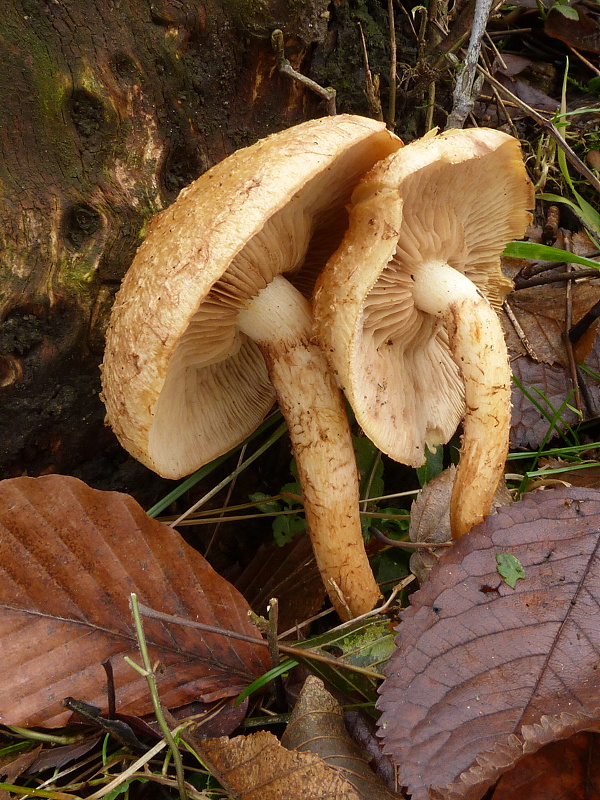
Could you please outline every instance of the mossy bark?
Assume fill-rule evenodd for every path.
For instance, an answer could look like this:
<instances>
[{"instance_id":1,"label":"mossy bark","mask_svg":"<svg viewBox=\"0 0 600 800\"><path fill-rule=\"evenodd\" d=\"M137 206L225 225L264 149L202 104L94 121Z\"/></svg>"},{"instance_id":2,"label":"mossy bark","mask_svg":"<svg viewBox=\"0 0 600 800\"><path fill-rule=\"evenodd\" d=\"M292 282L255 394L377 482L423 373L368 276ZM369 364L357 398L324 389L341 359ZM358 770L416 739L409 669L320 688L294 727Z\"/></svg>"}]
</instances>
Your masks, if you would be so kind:
<instances>
[{"instance_id":1,"label":"mossy bark","mask_svg":"<svg viewBox=\"0 0 600 800\"><path fill-rule=\"evenodd\" d=\"M279 73L270 46L270 31L279 26L285 31L286 53L295 66L306 69L312 51L327 35L327 0L60 0L7 0L0 21L0 50L3 68L0 74L0 388L0 477L54 471L73 472L78 465L98 458L102 450L118 452L111 434L102 427L103 409L98 396L103 335L114 294L141 240L148 217L174 200L181 188L231 151L278 129L324 112L317 99Z\"/></svg>"}]
</instances>

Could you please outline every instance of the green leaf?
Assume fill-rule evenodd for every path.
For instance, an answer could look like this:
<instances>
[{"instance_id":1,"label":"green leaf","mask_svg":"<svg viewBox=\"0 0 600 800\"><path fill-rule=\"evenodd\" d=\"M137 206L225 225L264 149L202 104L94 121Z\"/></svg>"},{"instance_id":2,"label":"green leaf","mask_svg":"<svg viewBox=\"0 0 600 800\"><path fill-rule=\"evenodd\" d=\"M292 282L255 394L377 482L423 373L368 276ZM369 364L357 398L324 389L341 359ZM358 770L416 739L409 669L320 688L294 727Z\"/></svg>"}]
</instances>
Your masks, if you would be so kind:
<instances>
[{"instance_id":1,"label":"green leaf","mask_svg":"<svg viewBox=\"0 0 600 800\"><path fill-rule=\"evenodd\" d=\"M390 547L375 554L370 560L377 583L389 590L404 578L410 574L409 565L411 551L400 548Z\"/></svg>"},{"instance_id":2,"label":"green leaf","mask_svg":"<svg viewBox=\"0 0 600 800\"><path fill-rule=\"evenodd\" d=\"M443 470L443 455L445 454L441 445L433 450L427 448L426 457L426 461L424 465L416 469L417 476L421 486L422 487L433 478L440 474Z\"/></svg>"},{"instance_id":3,"label":"green leaf","mask_svg":"<svg viewBox=\"0 0 600 800\"><path fill-rule=\"evenodd\" d=\"M285 674L298 665L297 661L286 657L281 660L280 664L262 675L245 688L237 697L235 703L236 707L240 705L244 699L265 686L273 680L280 676Z\"/></svg>"},{"instance_id":4,"label":"green leaf","mask_svg":"<svg viewBox=\"0 0 600 800\"><path fill-rule=\"evenodd\" d=\"M306 651L306 657L300 652L294 653L293 658L285 658L279 666L264 674L238 696L236 704L274 678L290 670L299 663L313 673L331 684L353 702L369 704L375 717L374 704L377 698L377 688L383 678L383 669L394 649L394 633L387 618L376 618L342 626L338 629L293 644L300 651ZM330 663L315 660L313 654L328 656ZM355 670L368 670L366 674Z\"/></svg>"},{"instance_id":5,"label":"green leaf","mask_svg":"<svg viewBox=\"0 0 600 800\"><path fill-rule=\"evenodd\" d=\"M279 501L272 500L270 495L260 492L249 493L248 497L251 501L256 504L256 508L262 513L268 514L269 513L276 513L281 511L281 505Z\"/></svg>"},{"instance_id":6,"label":"green leaf","mask_svg":"<svg viewBox=\"0 0 600 800\"><path fill-rule=\"evenodd\" d=\"M296 480L295 482L286 483L280 488L280 493L287 493L298 496L302 496L302 491L299 484ZM290 498L282 498L282 502L284 502L289 509L296 507L300 508L302 505L294 500Z\"/></svg>"},{"instance_id":7,"label":"green leaf","mask_svg":"<svg viewBox=\"0 0 600 800\"><path fill-rule=\"evenodd\" d=\"M573 188L573 192L582 212L584 221L590 227L600 236L600 213L583 197Z\"/></svg>"},{"instance_id":8,"label":"green leaf","mask_svg":"<svg viewBox=\"0 0 600 800\"><path fill-rule=\"evenodd\" d=\"M590 80L587 85L587 89L591 92L598 95L600 94L600 76L596 76Z\"/></svg>"},{"instance_id":9,"label":"green leaf","mask_svg":"<svg viewBox=\"0 0 600 800\"><path fill-rule=\"evenodd\" d=\"M569 19L577 21L579 17L577 10L568 5L563 5L558 3L552 6L552 10L557 11L565 17Z\"/></svg>"},{"instance_id":10,"label":"green leaf","mask_svg":"<svg viewBox=\"0 0 600 800\"><path fill-rule=\"evenodd\" d=\"M497 570L506 583L512 588L514 588L517 580L525 578L525 572L519 560L513 555L509 553L496 553Z\"/></svg>"},{"instance_id":11,"label":"green leaf","mask_svg":"<svg viewBox=\"0 0 600 800\"><path fill-rule=\"evenodd\" d=\"M513 241L508 244L505 249L503 255L506 257L510 257L534 260L554 261L559 262L575 263L600 270L600 262L556 248L532 242Z\"/></svg>"},{"instance_id":12,"label":"green leaf","mask_svg":"<svg viewBox=\"0 0 600 800\"><path fill-rule=\"evenodd\" d=\"M295 514L282 514L274 518L272 528L275 541L280 547L291 542L294 537L297 533L306 529L306 520Z\"/></svg>"},{"instance_id":13,"label":"green leaf","mask_svg":"<svg viewBox=\"0 0 600 800\"><path fill-rule=\"evenodd\" d=\"M104 795L103 796L104 800L112 800L122 794L125 793L134 782L144 783L149 782L147 778L140 777L137 777L126 780L118 786Z\"/></svg>"},{"instance_id":14,"label":"green leaf","mask_svg":"<svg viewBox=\"0 0 600 800\"><path fill-rule=\"evenodd\" d=\"M379 510L379 512L388 515L396 515L405 519L386 519L376 518L369 524L374 524L381 532L385 533L393 538L404 538L408 530L410 522L408 518L410 512L405 509L401 509L393 507L387 507Z\"/></svg>"},{"instance_id":15,"label":"green leaf","mask_svg":"<svg viewBox=\"0 0 600 800\"><path fill-rule=\"evenodd\" d=\"M312 660L308 654L306 658L294 656L297 660L312 672L333 686L354 702L374 703L377 698L377 688L379 681L367 676L344 668L345 664L368 668L380 674L394 649L394 631L390 629L389 620L380 618L364 620L355 626L329 632L301 643L314 651L338 658L339 667Z\"/></svg>"},{"instance_id":16,"label":"green leaf","mask_svg":"<svg viewBox=\"0 0 600 800\"><path fill-rule=\"evenodd\" d=\"M556 202L564 204L571 208L584 225L599 237L600 235L600 218L594 208L577 193L573 186L570 187L577 199L578 203L572 201L559 195L551 193L539 193L538 198L552 202ZM573 257L569 260L573 261Z\"/></svg>"},{"instance_id":17,"label":"green leaf","mask_svg":"<svg viewBox=\"0 0 600 800\"><path fill-rule=\"evenodd\" d=\"M365 436L353 436L353 443L359 474L361 479L360 484L360 495L361 499L367 499L367 496L374 497L378 497L382 495L384 491L383 472L383 463L380 457L380 451L372 441Z\"/></svg>"}]
</instances>

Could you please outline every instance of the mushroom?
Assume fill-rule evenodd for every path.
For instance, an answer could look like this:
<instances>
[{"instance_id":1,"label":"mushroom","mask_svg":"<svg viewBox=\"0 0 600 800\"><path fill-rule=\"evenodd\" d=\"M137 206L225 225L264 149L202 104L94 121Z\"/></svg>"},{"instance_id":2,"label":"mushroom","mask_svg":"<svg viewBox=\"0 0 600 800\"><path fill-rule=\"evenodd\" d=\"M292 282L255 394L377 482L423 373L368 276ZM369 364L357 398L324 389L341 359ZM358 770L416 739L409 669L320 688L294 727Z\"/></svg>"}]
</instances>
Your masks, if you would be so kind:
<instances>
[{"instance_id":1,"label":"mushroom","mask_svg":"<svg viewBox=\"0 0 600 800\"><path fill-rule=\"evenodd\" d=\"M300 478L308 527L318 566L334 607L345 620L374 607L380 595L366 556L359 518L358 478L349 428L342 397L321 351L314 341L312 315L308 299L318 272L341 241L347 222L346 206L355 183L378 161L402 145L381 123L356 116L342 115L307 122L269 137L228 157L182 191L175 203L154 218L119 291L111 317L103 367L103 394L108 420L123 446L137 459L164 477L179 479L231 449L256 429L276 399L287 423Z\"/></svg>"},{"instance_id":2,"label":"mushroom","mask_svg":"<svg viewBox=\"0 0 600 800\"><path fill-rule=\"evenodd\" d=\"M313 307L320 340L340 383L366 435L393 459L415 467L424 464L427 449L449 441L464 414L464 429L460 462L452 494L450 517L453 538L459 538L488 514L506 460L510 419L510 371L503 333L496 311L513 284L500 271L500 256L508 240L522 237L531 216L527 209L533 207L533 191L523 164L518 141L498 130L477 129L454 131L416 141L376 165L354 190L347 234L317 282Z\"/></svg>"}]
</instances>

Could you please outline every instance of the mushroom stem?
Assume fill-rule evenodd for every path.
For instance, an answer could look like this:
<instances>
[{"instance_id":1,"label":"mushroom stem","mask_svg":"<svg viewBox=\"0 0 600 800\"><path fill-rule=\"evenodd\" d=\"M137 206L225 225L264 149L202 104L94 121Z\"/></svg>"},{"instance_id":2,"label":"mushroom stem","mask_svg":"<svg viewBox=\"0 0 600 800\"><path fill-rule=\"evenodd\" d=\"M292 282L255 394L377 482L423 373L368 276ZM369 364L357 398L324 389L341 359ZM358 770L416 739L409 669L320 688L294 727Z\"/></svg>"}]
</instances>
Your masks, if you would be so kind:
<instances>
[{"instance_id":1,"label":"mushroom stem","mask_svg":"<svg viewBox=\"0 0 600 800\"><path fill-rule=\"evenodd\" d=\"M502 327L495 311L478 289L467 277L443 262L427 262L410 274L414 281L413 296L418 309L444 319L448 329L453 357L460 370L464 382L466 407L460 460L451 498L450 517L452 537L457 540L489 514L495 491L504 471L507 456L510 427L510 390L511 374Z\"/></svg>"},{"instance_id":2,"label":"mushroom stem","mask_svg":"<svg viewBox=\"0 0 600 800\"><path fill-rule=\"evenodd\" d=\"M370 611L377 603L380 593L369 564L361 532L357 470L348 422L341 394L334 382L324 355L312 341L312 317L309 303L284 277L277 276L239 313L239 328L261 347L280 408L287 422L302 489L308 528L317 564L331 601L341 618L345 620Z\"/></svg>"}]
</instances>

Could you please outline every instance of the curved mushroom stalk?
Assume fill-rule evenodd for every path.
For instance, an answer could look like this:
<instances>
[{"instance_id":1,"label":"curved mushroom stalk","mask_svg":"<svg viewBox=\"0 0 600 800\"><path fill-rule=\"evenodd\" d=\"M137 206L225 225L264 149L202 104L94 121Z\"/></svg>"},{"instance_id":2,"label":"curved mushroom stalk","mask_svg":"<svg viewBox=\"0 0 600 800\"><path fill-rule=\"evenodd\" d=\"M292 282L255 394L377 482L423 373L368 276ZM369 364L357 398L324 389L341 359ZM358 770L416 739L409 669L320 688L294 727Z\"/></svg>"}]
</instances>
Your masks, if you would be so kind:
<instances>
[{"instance_id":1,"label":"curved mushroom stalk","mask_svg":"<svg viewBox=\"0 0 600 800\"><path fill-rule=\"evenodd\" d=\"M277 276L238 314L239 329L256 342L262 351L280 408L287 422L300 478L308 527L317 564L331 601L342 619L348 619L370 611L381 597L365 552L360 523L357 471L350 432L341 394L333 382L326 359L321 350L312 341L312 318L309 303L284 277Z\"/></svg>"},{"instance_id":2,"label":"curved mushroom stalk","mask_svg":"<svg viewBox=\"0 0 600 800\"><path fill-rule=\"evenodd\" d=\"M466 276L442 262L428 262L410 270L414 281L413 296L417 308L444 320L449 331L452 354L464 381L466 406L461 455L451 499L450 518L452 537L457 540L489 514L496 489L504 471L507 454L510 428L510 387L511 375L503 331L496 312L477 288Z\"/></svg>"}]
</instances>

